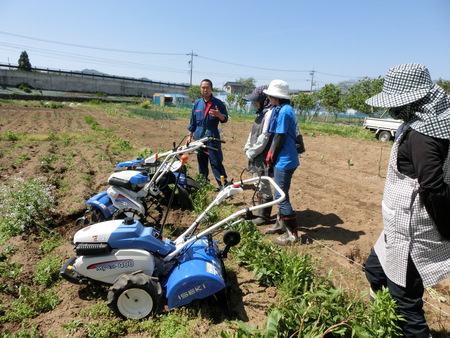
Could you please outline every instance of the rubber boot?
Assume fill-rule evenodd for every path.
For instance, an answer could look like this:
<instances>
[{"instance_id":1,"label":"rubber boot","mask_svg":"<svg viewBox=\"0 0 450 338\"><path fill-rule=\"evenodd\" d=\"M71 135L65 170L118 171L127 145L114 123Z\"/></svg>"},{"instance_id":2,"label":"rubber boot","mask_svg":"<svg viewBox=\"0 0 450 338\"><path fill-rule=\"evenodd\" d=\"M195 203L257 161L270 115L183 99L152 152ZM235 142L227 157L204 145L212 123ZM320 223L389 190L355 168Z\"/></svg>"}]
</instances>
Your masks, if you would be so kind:
<instances>
[{"instance_id":1,"label":"rubber boot","mask_svg":"<svg viewBox=\"0 0 450 338\"><path fill-rule=\"evenodd\" d=\"M275 239L275 243L281 245L291 245L296 243L299 239L298 240L297 221L297 217L295 213L294 214L288 215L282 215L282 220L286 227L286 231L284 235L279 237Z\"/></svg>"},{"instance_id":2,"label":"rubber boot","mask_svg":"<svg viewBox=\"0 0 450 338\"><path fill-rule=\"evenodd\" d=\"M266 224L270 221L271 212L272 210L272 206L257 210L257 217L251 221L253 222L253 223L258 226ZM261 194L258 194L258 202L260 205L266 203L270 202L274 199L269 199L263 198Z\"/></svg>"},{"instance_id":3,"label":"rubber boot","mask_svg":"<svg viewBox=\"0 0 450 338\"><path fill-rule=\"evenodd\" d=\"M286 227L284 222L283 222L281 213L279 212L277 215L277 217L275 225L273 227L266 229L265 234L282 234L286 232Z\"/></svg>"}]
</instances>

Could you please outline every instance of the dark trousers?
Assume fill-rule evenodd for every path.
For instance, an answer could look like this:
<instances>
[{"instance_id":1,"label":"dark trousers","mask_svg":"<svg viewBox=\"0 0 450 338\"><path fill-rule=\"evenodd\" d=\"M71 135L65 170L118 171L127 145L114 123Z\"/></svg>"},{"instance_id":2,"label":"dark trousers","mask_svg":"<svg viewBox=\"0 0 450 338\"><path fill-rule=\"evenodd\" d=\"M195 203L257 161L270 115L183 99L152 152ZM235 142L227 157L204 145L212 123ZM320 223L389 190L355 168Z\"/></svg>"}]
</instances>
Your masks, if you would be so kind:
<instances>
[{"instance_id":1,"label":"dark trousers","mask_svg":"<svg viewBox=\"0 0 450 338\"><path fill-rule=\"evenodd\" d=\"M208 179L209 171L208 164L210 163L213 174L219 186L221 186L221 182L220 177L223 176L226 183L227 181L227 177L225 169L222 163L223 161L223 154L220 147L218 151L212 150L208 150L209 155L202 151L199 151L197 155L198 163L198 170L201 175L206 179Z\"/></svg>"},{"instance_id":2,"label":"dark trousers","mask_svg":"<svg viewBox=\"0 0 450 338\"><path fill-rule=\"evenodd\" d=\"M373 249L365 263L365 273L373 291L375 292L379 290L383 287L387 287L392 297L396 302L398 307L398 313L402 315L406 320L398 323L402 330L405 337L418 338L430 338L429 328L424 317L423 304L422 298L424 291L423 282L411 258L408 258L407 273L406 287L402 287L389 280L384 272L377 255Z\"/></svg>"}]
</instances>

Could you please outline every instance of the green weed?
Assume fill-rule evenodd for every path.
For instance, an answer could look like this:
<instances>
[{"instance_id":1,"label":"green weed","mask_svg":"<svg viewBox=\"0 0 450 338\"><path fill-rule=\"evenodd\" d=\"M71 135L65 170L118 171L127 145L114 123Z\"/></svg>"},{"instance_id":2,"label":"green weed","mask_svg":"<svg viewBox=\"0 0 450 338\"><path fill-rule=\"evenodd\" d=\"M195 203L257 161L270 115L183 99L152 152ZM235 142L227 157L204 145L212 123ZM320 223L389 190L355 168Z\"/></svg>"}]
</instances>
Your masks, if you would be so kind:
<instances>
[{"instance_id":1,"label":"green weed","mask_svg":"<svg viewBox=\"0 0 450 338\"><path fill-rule=\"evenodd\" d=\"M9 255L4 255L4 253L0 254L0 277L6 278L10 278L14 280L19 277L21 270L21 264L17 262L12 261L9 259Z\"/></svg>"},{"instance_id":2,"label":"green weed","mask_svg":"<svg viewBox=\"0 0 450 338\"><path fill-rule=\"evenodd\" d=\"M59 139L58 135L57 135L54 133L53 132L49 132L48 135L47 139L50 141L58 141Z\"/></svg>"},{"instance_id":3,"label":"green weed","mask_svg":"<svg viewBox=\"0 0 450 338\"><path fill-rule=\"evenodd\" d=\"M78 328L82 327L83 323L82 324L82 320L78 319L79 320L70 321L66 323L61 325L61 327L67 330L69 334L70 335L71 335L75 334L78 330Z\"/></svg>"},{"instance_id":4,"label":"green weed","mask_svg":"<svg viewBox=\"0 0 450 338\"><path fill-rule=\"evenodd\" d=\"M42 156L41 158L40 167L43 172L47 172L53 169L52 166L55 162L57 162L60 156L61 155L54 154L52 154L48 156Z\"/></svg>"},{"instance_id":5,"label":"green weed","mask_svg":"<svg viewBox=\"0 0 450 338\"><path fill-rule=\"evenodd\" d=\"M92 180L92 175L91 175L87 173L82 173L81 175L81 179L84 180L84 184L86 185L90 185L90 184Z\"/></svg>"},{"instance_id":6,"label":"green weed","mask_svg":"<svg viewBox=\"0 0 450 338\"><path fill-rule=\"evenodd\" d=\"M6 131L3 136L3 139L7 141L18 141L19 139L19 138L18 134L12 131Z\"/></svg>"},{"instance_id":7,"label":"green weed","mask_svg":"<svg viewBox=\"0 0 450 338\"><path fill-rule=\"evenodd\" d=\"M232 248L233 255L245 266L254 273L260 284L268 286L276 286L280 292L280 300L269 308L265 329L253 328L243 322L238 321L234 324L234 333L223 332L221 337L289 337L293 336L306 337L322 337L328 334L335 336L346 337L354 336L361 337L397 337L399 330L397 323L402 318L396 314L396 306L387 292L381 295L372 308L368 308L361 296L358 298L350 295L345 290L334 287L330 276L320 277L315 274L312 265L312 258L308 255L299 255L278 247L274 247L272 243L262 238L259 231L253 223L247 221L239 224L238 229L242 236L240 245Z\"/></svg>"},{"instance_id":8,"label":"green weed","mask_svg":"<svg viewBox=\"0 0 450 338\"><path fill-rule=\"evenodd\" d=\"M23 232L30 233L48 232L48 227L51 222L49 213L54 202L54 198L52 194L51 186L47 185L42 178L36 178L26 181L19 179L13 180L11 187L0 183L0 197L3 202L0 206L0 233L8 237L16 236Z\"/></svg>"},{"instance_id":9,"label":"green weed","mask_svg":"<svg viewBox=\"0 0 450 338\"><path fill-rule=\"evenodd\" d=\"M94 117L88 115L84 117L84 121L89 125L91 129L95 130L99 130L99 124Z\"/></svg>"},{"instance_id":10,"label":"green weed","mask_svg":"<svg viewBox=\"0 0 450 338\"><path fill-rule=\"evenodd\" d=\"M43 336L39 333L38 324L33 324L26 320L25 320L20 324L21 330L14 334L12 334L7 330L3 332L2 332L0 336L3 338L40 338Z\"/></svg>"},{"instance_id":11,"label":"green weed","mask_svg":"<svg viewBox=\"0 0 450 338\"><path fill-rule=\"evenodd\" d=\"M18 167L22 167L24 162L25 161L30 160L30 157L28 153L21 153L19 157L14 160L14 165Z\"/></svg>"},{"instance_id":12,"label":"green weed","mask_svg":"<svg viewBox=\"0 0 450 338\"><path fill-rule=\"evenodd\" d=\"M120 337L124 336L126 332L126 326L125 322L117 318L113 319L104 320L106 319L95 321L91 321L86 324L86 329L89 337L101 338Z\"/></svg>"},{"instance_id":13,"label":"green weed","mask_svg":"<svg viewBox=\"0 0 450 338\"><path fill-rule=\"evenodd\" d=\"M19 298L12 302L12 304L6 305L0 305L0 314L3 313L0 317L0 323L11 322L17 322L27 318L33 318L41 313L53 310L59 303L59 300L53 290L42 290L38 292L26 285L19 287Z\"/></svg>"},{"instance_id":14,"label":"green weed","mask_svg":"<svg viewBox=\"0 0 450 338\"><path fill-rule=\"evenodd\" d=\"M51 234L50 238L45 238L41 243L39 249L40 253L47 254L53 251L53 249L62 245L63 245L64 241L59 234Z\"/></svg>"},{"instance_id":15,"label":"green weed","mask_svg":"<svg viewBox=\"0 0 450 338\"><path fill-rule=\"evenodd\" d=\"M199 175L195 179L200 182L202 188L198 190L193 192L191 195L192 203L193 201L194 210L193 210L195 214L200 215L212 201L215 197L212 192L216 189L211 185L209 181L203 180L203 176ZM205 221L213 223L217 220L218 216L217 211L217 207L216 209L212 208L210 212L205 219Z\"/></svg>"},{"instance_id":16,"label":"green weed","mask_svg":"<svg viewBox=\"0 0 450 338\"><path fill-rule=\"evenodd\" d=\"M46 287L50 287L56 283L60 279L59 272L61 267L61 263L59 258L53 256L47 255L41 260L37 263L35 273L34 271L34 276L33 280L39 284Z\"/></svg>"},{"instance_id":17,"label":"green weed","mask_svg":"<svg viewBox=\"0 0 450 338\"><path fill-rule=\"evenodd\" d=\"M130 109L131 113L135 115L137 115L144 118L156 120L174 120L175 116L170 113L158 110L152 109L153 110L149 110L146 108L142 109Z\"/></svg>"}]
</instances>

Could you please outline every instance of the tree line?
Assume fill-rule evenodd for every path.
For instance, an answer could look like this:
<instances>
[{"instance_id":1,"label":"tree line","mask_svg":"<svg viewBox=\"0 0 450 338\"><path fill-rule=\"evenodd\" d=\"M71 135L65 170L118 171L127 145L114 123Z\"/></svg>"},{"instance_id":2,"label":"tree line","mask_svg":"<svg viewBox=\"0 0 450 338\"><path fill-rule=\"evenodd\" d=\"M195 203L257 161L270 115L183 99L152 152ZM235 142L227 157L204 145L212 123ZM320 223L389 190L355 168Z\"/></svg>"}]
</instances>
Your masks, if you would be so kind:
<instances>
[{"instance_id":1,"label":"tree line","mask_svg":"<svg viewBox=\"0 0 450 338\"><path fill-rule=\"evenodd\" d=\"M336 117L340 113L352 109L366 114L372 116L377 112L372 107L365 104L365 100L380 92L383 86L384 80L382 77L374 78L364 77L362 80L342 82L337 84L326 84L319 90L311 92L303 92L293 93L291 97L291 104L295 108L303 115L309 115L316 116L323 110ZM238 94L228 94L226 98L227 105L242 109L247 103L242 99L245 94L250 93L256 88L256 80L251 77L249 78L240 78L235 81L244 85L244 91ZM27 52L23 51L20 56L18 63L18 70L31 71L32 67ZM188 95L193 101L201 97L200 85L189 86ZM450 81L439 78L436 82L439 85L448 93L450 93ZM220 89L214 88L214 92L221 92Z\"/></svg>"},{"instance_id":2,"label":"tree line","mask_svg":"<svg viewBox=\"0 0 450 338\"><path fill-rule=\"evenodd\" d=\"M373 78L366 77L356 81L349 81L336 84L326 84L319 90L311 92L304 92L292 93L291 100L292 106L298 110L300 114L305 115L317 116L323 110L336 117L340 113L352 109L366 114L372 116L378 112L370 106L365 104L365 100L380 92L382 89L384 81L384 77ZM247 104L242 98L245 94L251 93L255 88L256 79L251 78L240 78L235 81L243 84L245 88L244 92L236 94L227 94L226 101L228 105L242 108ZM201 97L200 86L190 86L188 95L191 99L195 100ZM450 80L444 80L440 78L435 82L439 85L450 94ZM221 90L215 87L214 92L221 92Z\"/></svg>"}]
</instances>

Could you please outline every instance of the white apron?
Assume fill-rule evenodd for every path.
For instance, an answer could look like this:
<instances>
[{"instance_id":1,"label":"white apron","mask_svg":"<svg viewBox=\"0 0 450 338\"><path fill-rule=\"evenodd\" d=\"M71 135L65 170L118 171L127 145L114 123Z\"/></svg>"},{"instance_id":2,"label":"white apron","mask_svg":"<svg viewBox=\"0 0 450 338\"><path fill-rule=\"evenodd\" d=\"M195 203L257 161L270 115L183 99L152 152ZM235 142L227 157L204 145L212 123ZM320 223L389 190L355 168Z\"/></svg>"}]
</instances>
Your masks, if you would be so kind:
<instances>
[{"instance_id":1,"label":"white apron","mask_svg":"<svg viewBox=\"0 0 450 338\"><path fill-rule=\"evenodd\" d=\"M405 287L408 257L410 255L423 281L424 287L429 287L450 276L450 241L444 239L439 233L434 222L429 216L418 194L419 185L418 181L400 173L397 169L397 157L399 143L404 135L402 133L394 143L391 153L382 204L382 213L384 228L374 247L384 271L389 279L398 285ZM444 164L445 183L450 184L450 149Z\"/></svg>"}]
</instances>

